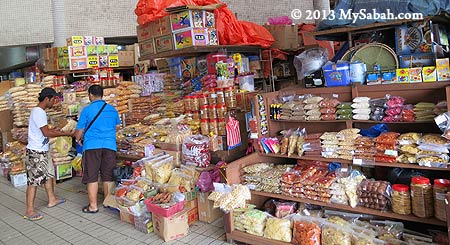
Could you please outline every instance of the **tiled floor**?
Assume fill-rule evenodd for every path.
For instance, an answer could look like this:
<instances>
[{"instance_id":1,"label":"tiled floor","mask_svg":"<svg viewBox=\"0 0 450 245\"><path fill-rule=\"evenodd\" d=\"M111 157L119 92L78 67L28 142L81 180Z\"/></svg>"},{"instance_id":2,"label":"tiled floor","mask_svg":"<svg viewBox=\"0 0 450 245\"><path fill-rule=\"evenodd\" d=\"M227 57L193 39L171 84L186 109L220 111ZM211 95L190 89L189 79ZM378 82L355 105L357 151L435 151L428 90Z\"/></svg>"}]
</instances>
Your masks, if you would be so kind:
<instances>
[{"instance_id":1,"label":"tiled floor","mask_svg":"<svg viewBox=\"0 0 450 245\"><path fill-rule=\"evenodd\" d=\"M166 243L154 233L145 234L135 230L134 226L120 221L118 213L101 207L98 214L85 214L81 212L82 207L88 203L85 188L81 183L80 178L76 178L57 184L55 193L59 196L67 199L66 203L50 209L46 207L46 196L44 188L39 188L36 199L37 211L44 215L44 219L34 222L24 220L22 216L25 210L25 193L26 187L14 188L6 178L0 176L0 245L9 244L27 245L32 244L58 245L63 244L81 244L85 245L96 244L124 244L128 245L143 244L191 244L195 245L212 244L226 244L222 218L212 224L197 222L190 228L189 235L180 239Z\"/></svg>"}]
</instances>

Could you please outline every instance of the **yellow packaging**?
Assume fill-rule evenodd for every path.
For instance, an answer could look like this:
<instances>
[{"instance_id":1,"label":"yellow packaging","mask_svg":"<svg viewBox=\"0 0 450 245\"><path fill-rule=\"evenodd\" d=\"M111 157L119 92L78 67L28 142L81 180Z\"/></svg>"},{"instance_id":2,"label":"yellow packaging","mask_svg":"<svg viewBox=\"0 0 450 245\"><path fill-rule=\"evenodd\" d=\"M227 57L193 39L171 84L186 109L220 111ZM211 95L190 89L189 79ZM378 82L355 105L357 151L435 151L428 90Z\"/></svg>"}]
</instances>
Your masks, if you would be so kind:
<instances>
[{"instance_id":1,"label":"yellow packaging","mask_svg":"<svg viewBox=\"0 0 450 245\"><path fill-rule=\"evenodd\" d=\"M119 67L119 59L118 55L109 55L108 61L109 67Z\"/></svg>"},{"instance_id":2,"label":"yellow packaging","mask_svg":"<svg viewBox=\"0 0 450 245\"><path fill-rule=\"evenodd\" d=\"M72 36L68 38L67 37L66 42L67 42L67 46L84 46L84 37L82 36Z\"/></svg>"},{"instance_id":3,"label":"yellow packaging","mask_svg":"<svg viewBox=\"0 0 450 245\"><path fill-rule=\"evenodd\" d=\"M409 82L412 83L418 83L422 82L422 68L420 67L416 67L418 68L410 68L409 71Z\"/></svg>"},{"instance_id":4,"label":"yellow packaging","mask_svg":"<svg viewBox=\"0 0 450 245\"><path fill-rule=\"evenodd\" d=\"M396 72L397 79L397 83L409 83L409 68L400 68L402 69L397 69Z\"/></svg>"},{"instance_id":5,"label":"yellow packaging","mask_svg":"<svg viewBox=\"0 0 450 245\"><path fill-rule=\"evenodd\" d=\"M449 58L443 58L441 59L436 59L436 66L438 81L446 81L450 80L450 73L449 62Z\"/></svg>"},{"instance_id":6,"label":"yellow packaging","mask_svg":"<svg viewBox=\"0 0 450 245\"><path fill-rule=\"evenodd\" d=\"M88 68L91 68L98 67L98 56L96 55L89 55L88 58Z\"/></svg>"},{"instance_id":7,"label":"yellow packaging","mask_svg":"<svg viewBox=\"0 0 450 245\"><path fill-rule=\"evenodd\" d=\"M437 75L436 68L437 67L433 66L422 67L422 76L423 82L436 82L437 80Z\"/></svg>"}]
</instances>

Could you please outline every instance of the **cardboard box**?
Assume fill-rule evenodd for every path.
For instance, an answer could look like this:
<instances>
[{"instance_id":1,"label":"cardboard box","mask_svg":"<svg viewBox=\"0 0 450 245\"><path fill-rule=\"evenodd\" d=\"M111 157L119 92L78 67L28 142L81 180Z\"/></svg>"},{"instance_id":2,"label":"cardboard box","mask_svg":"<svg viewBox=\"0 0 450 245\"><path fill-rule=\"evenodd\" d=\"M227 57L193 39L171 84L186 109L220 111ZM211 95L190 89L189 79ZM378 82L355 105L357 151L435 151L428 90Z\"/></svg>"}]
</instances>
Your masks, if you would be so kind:
<instances>
[{"instance_id":1,"label":"cardboard box","mask_svg":"<svg viewBox=\"0 0 450 245\"><path fill-rule=\"evenodd\" d=\"M97 47L97 51L98 55L108 55L108 50L106 46L107 45L98 45Z\"/></svg>"},{"instance_id":2,"label":"cardboard box","mask_svg":"<svg viewBox=\"0 0 450 245\"><path fill-rule=\"evenodd\" d=\"M108 58L108 67L119 67L119 61L120 63L119 56L117 55L109 55Z\"/></svg>"},{"instance_id":3,"label":"cardboard box","mask_svg":"<svg viewBox=\"0 0 450 245\"><path fill-rule=\"evenodd\" d=\"M155 59L155 61L158 73L164 73L169 72L169 65L167 59L163 58L157 58L159 59Z\"/></svg>"},{"instance_id":4,"label":"cardboard box","mask_svg":"<svg viewBox=\"0 0 450 245\"><path fill-rule=\"evenodd\" d=\"M189 29L190 28L201 28L205 26L204 23L204 12L201 10L187 10L176 13L170 15L171 28L172 32Z\"/></svg>"},{"instance_id":5,"label":"cardboard box","mask_svg":"<svg viewBox=\"0 0 450 245\"><path fill-rule=\"evenodd\" d=\"M274 48L284 50L297 50L299 46L299 42L298 27L297 25L264 25L265 28L272 34L275 39L275 41L272 45L271 47Z\"/></svg>"},{"instance_id":6,"label":"cardboard box","mask_svg":"<svg viewBox=\"0 0 450 245\"><path fill-rule=\"evenodd\" d=\"M195 222L199 220L199 215L198 208L196 207L189 209L187 216L188 214L188 225L190 226L194 224Z\"/></svg>"},{"instance_id":7,"label":"cardboard box","mask_svg":"<svg viewBox=\"0 0 450 245\"><path fill-rule=\"evenodd\" d=\"M450 80L450 71L449 62L449 58L443 58L441 59L437 59L436 61L436 65L437 75L438 81L446 81Z\"/></svg>"},{"instance_id":8,"label":"cardboard box","mask_svg":"<svg viewBox=\"0 0 450 245\"><path fill-rule=\"evenodd\" d=\"M8 80L5 80L0 82L0 95L4 95L10 88L14 86L14 83L13 82ZM1 130L1 126L0 128Z\"/></svg>"},{"instance_id":9,"label":"cardboard box","mask_svg":"<svg viewBox=\"0 0 450 245\"><path fill-rule=\"evenodd\" d=\"M402 69L397 69L396 71L397 83L408 83L409 81L409 68L400 68Z\"/></svg>"},{"instance_id":10,"label":"cardboard box","mask_svg":"<svg viewBox=\"0 0 450 245\"><path fill-rule=\"evenodd\" d=\"M410 68L409 71L409 82L411 83L415 83L422 82L422 68L420 67L416 67L418 68Z\"/></svg>"},{"instance_id":11,"label":"cardboard box","mask_svg":"<svg viewBox=\"0 0 450 245\"><path fill-rule=\"evenodd\" d=\"M72 36L66 39L67 45L68 46L82 46L86 45L84 43L84 37L82 36Z\"/></svg>"},{"instance_id":12,"label":"cardboard box","mask_svg":"<svg viewBox=\"0 0 450 245\"><path fill-rule=\"evenodd\" d=\"M404 25L396 27L395 32L395 43L396 53L399 55L416 54L428 52L432 52L430 48L424 49L422 48L427 46L425 46L425 39L423 39L423 33L422 28L413 27L410 25ZM419 31L418 32L417 44L412 41L416 39L410 35L415 35L415 32L409 32L413 30Z\"/></svg>"},{"instance_id":13,"label":"cardboard box","mask_svg":"<svg viewBox=\"0 0 450 245\"><path fill-rule=\"evenodd\" d=\"M143 42L139 42L139 48L140 56L149 55L155 54L155 46L154 39L152 38Z\"/></svg>"},{"instance_id":14,"label":"cardboard box","mask_svg":"<svg viewBox=\"0 0 450 245\"><path fill-rule=\"evenodd\" d=\"M433 66L434 64L434 54L432 53L419 53L419 54L399 55L399 64L400 68L411 68L418 67Z\"/></svg>"},{"instance_id":15,"label":"cardboard box","mask_svg":"<svg viewBox=\"0 0 450 245\"><path fill-rule=\"evenodd\" d=\"M0 119L1 117L0 124L0 131L3 132L11 131L11 130L13 127L13 118L12 111L10 110L6 110L4 111L0 111Z\"/></svg>"},{"instance_id":16,"label":"cardboard box","mask_svg":"<svg viewBox=\"0 0 450 245\"><path fill-rule=\"evenodd\" d=\"M91 36L83 36L84 45L87 46L94 45L94 41L95 37Z\"/></svg>"},{"instance_id":17,"label":"cardboard box","mask_svg":"<svg viewBox=\"0 0 450 245\"><path fill-rule=\"evenodd\" d=\"M169 16L165 16L153 22L153 25L152 32L153 37L162 36L168 35L172 33L171 26L170 18Z\"/></svg>"},{"instance_id":18,"label":"cardboard box","mask_svg":"<svg viewBox=\"0 0 450 245\"><path fill-rule=\"evenodd\" d=\"M57 65L58 70L65 70L70 68L69 62L69 58L64 57L60 57L56 60L58 60L58 67Z\"/></svg>"},{"instance_id":19,"label":"cardboard box","mask_svg":"<svg viewBox=\"0 0 450 245\"><path fill-rule=\"evenodd\" d=\"M422 76L423 82L436 82L437 80L437 71L435 66L427 66L422 68Z\"/></svg>"},{"instance_id":20,"label":"cardboard box","mask_svg":"<svg viewBox=\"0 0 450 245\"><path fill-rule=\"evenodd\" d=\"M194 28L190 29L174 33L175 49L181 49L193 46L204 46L209 45L208 30L205 28Z\"/></svg>"},{"instance_id":21,"label":"cardboard box","mask_svg":"<svg viewBox=\"0 0 450 245\"><path fill-rule=\"evenodd\" d=\"M156 25L152 22L151 22L144 25L140 25L136 26L136 29L138 42L142 42L150 39L153 38L153 27Z\"/></svg>"},{"instance_id":22,"label":"cardboard box","mask_svg":"<svg viewBox=\"0 0 450 245\"><path fill-rule=\"evenodd\" d=\"M27 185L27 175L26 173L22 173L20 174L10 175L11 179L11 182L14 187L18 187Z\"/></svg>"},{"instance_id":23,"label":"cardboard box","mask_svg":"<svg viewBox=\"0 0 450 245\"><path fill-rule=\"evenodd\" d=\"M72 178L72 165L69 161L69 163L57 165L55 165L55 170L56 180L60 180L70 178Z\"/></svg>"},{"instance_id":24,"label":"cardboard box","mask_svg":"<svg viewBox=\"0 0 450 245\"><path fill-rule=\"evenodd\" d=\"M223 217L223 212L218 208L213 208L214 201L208 200L208 197L210 193L211 192L204 192L206 193L199 192L198 195L198 204L199 220L203 222L211 223L222 217Z\"/></svg>"},{"instance_id":25,"label":"cardboard box","mask_svg":"<svg viewBox=\"0 0 450 245\"><path fill-rule=\"evenodd\" d=\"M105 45L106 49L108 55L117 54L118 54L118 45Z\"/></svg>"},{"instance_id":26,"label":"cardboard box","mask_svg":"<svg viewBox=\"0 0 450 245\"><path fill-rule=\"evenodd\" d=\"M87 57L72 57L74 58L69 58L69 64L70 70L79 70L86 69L88 68L87 61Z\"/></svg>"},{"instance_id":27,"label":"cardboard box","mask_svg":"<svg viewBox=\"0 0 450 245\"><path fill-rule=\"evenodd\" d=\"M86 46L69 46L68 49L69 54L69 58L80 57L86 57L87 55L87 50Z\"/></svg>"},{"instance_id":28,"label":"cardboard box","mask_svg":"<svg viewBox=\"0 0 450 245\"><path fill-rule=\"evenodd\" d=\"M98 58L98 67L101 68L105 68L109 66L109 56L107 55L99 55Z\"/></svg>"},{"instance_id":29,"label":"cardboard box","mask_svg":"<svg viewBox=\"0 0 450 245\"><path fill-rule=\"evenodd\" d=\"M326 86L328 87L341 86L347 86L351 84L350 80L349 63L347 62L339 62L335 64L331 64L323 66L323 72Z\"/></svg>"},{"instance_id":30,"label":"cardboard box","mask_svg":"<svg viewBox=\"0 0 450 245\"><path fill-rule=\"evenodd\" d=\"M94 39L94 43L92 44L97 46L100 45L105 45L104 37L99 37L95 36Z\"/></svg>"},{"instance_id":31,"label":"cardboard box","mask_svg":"<svg viewBox=\"0 0 450 245\"><path fill-rule=\"evenodd\" d=\"M165 36L157 37L154 39L155 43L155 49L156 53L159 53L173 50L174 49L174 45L173 36L171 35L167 35Z\"/></svg>"},{"instance_id":32,"label":"cardboard box","mask_svg":"<svg viewBox=\"0 0 450 245\"><path fill-rule=\"evenodd\" d=\"M305 87L308 88L324 87L325 86L322 69L317 71L309 75L304 78L305 83Z\"/></svg>"},{"instance_id":33,"label":"cardboard box","mask_svg":"<svg viewBox=\"0 0 450 245\"><path fill-rule=\"evenodd\" d=\"M97 55L89 55L87 59L88 59L88 68L91 68L98 67L99 63L99 59Z\"/></svg>"},{"instance_id":34,"label":"cardboard box","mask_svg":"<svg viewBox=\"0 0 450 245\"><path fill-rule=\"evenodd\" d=\"M119 62L119 66L134 66L135 62L134 58L134 51L119 51L118 56Z\"/></svg>"},{"instance_id":35,"label":"cardboard box","mask_svg":"<svg viewBox=\"0 0 450 245\"><path fill-rule=\"evenodd\" d=\"M178 213L171 217L164 217L153 214L152 217L154 232L158 235L165 241L169 241L177 239L183 237L187 235L189 230L188 219L188 209L184 209L184 210Z\"/></svg>"},{"instance_id":36,"label":"cardboard box","mask_svg":"<svg viewBox=\"0 0 450 245\"><path fill-rule=\"evenodd\" d=\"M62 47L57 47L57 56L60 57L64 57L68 58L69 56L68 50L68 46L64 46Z\"/></svg>"},{"instance_id":37,"label":"cardboard box","mask_svg":"<svg viewBox=\"0 0 450 245\"><path fill-rule=\"evenodd\" d=\"M185 204L185 208L191 209L194 208L198 208L198 201L196 197L194 197L196 198L189 201L186 201ZM195 191L194 193L196 193Z\"/></svg>"}]
</instances>

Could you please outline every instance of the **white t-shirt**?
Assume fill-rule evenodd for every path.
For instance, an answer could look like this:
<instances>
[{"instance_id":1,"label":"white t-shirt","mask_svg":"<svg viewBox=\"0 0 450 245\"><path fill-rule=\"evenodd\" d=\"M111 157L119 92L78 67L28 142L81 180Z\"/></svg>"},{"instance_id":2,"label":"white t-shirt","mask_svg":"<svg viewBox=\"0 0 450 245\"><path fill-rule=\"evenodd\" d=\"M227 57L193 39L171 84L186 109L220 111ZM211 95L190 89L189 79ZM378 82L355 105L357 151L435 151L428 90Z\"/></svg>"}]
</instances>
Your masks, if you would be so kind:
<instances>
[{"instance_id":1,"label":"white t-shirt","mask_svg":"<svg viewBox=\"0 0 450 245\"><path fill-rule=\"evenodd\" d=\"M39 151L49 151L49 138L45 137L42 132L40 128L47 125L47 117L46 113L43 109L39 107L34 107L31 111L29 122L28 133L28 142L27 149Z\"/></svg>"}]
</instances>

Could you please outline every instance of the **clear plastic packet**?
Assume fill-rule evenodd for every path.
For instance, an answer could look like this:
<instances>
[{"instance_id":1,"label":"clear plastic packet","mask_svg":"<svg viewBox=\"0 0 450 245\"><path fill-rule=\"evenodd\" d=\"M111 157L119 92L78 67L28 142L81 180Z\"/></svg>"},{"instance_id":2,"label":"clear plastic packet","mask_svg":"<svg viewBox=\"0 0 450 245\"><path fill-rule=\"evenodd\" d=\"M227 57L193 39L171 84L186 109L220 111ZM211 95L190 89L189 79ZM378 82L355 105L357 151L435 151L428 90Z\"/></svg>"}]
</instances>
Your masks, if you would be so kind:
<instances>
[{"instance_id":1,"label":"clear plastic packet","mask_svg":"<svg viewBox=\"0 0 450 245\"><path fill-rule=\"evenodd\" d=\"M418 144L423 144L440 145L444 145L444 146L448 145L448 141L444 138L442 137L438 134L425 134L419 139Z\"/></svg>"},{"instance_id":2,"label":"clear plastic packet","mask_svg":"<svg viewBox=\"0 0 450 245\"><path fill-rule=\"evenodd\" d=\"M205 167L209 166L211 158L209 147L209 139L207 136L199 135L191 135L193 136L188 136L183 140L182 149L182 154L183 162L187 165L192 165L200 167Z\"/></svg>"},{"instance_id":3,"label":"clear plastic packet","mask_svg":"<svg viewBox=\"0 0 450 245\"><path fill-rule=\"evenodd\" d=\"M369 103L370 100L372 100L368 97L357 97L353 99L352 102L357 103Z\"/></svg>"},{"instance_id":4,"label":"clear plastic packet","mask_svg":"<svg viewBox=\"0 0 450 245\"><path fill-rule=\"evenodd\" d=\"M291 214L295 213L297 207L297 203L295 202L287 202L275 201L274 203L276 207L275 213L275 217L279 218L283 218Z\"/></svg>"},{"instance_id":5,"label":"clear plastic packet","mask_svg":"<svg viewBox=\"0 0 450 245\"><path fill-rule=\"evenodd\" d=\"M303 102L303 103L308 104L317 104L321 102L324 98L319 96L311 96L313 97L306 98Z\"/></svg>"},{"instance_id":6,"label":"clear plastic packet","mask_svg":"<svg viewBox=\"0 0 450 245\"><path fill-rule=\"evenodd\" d=\"M344 108L342 109L338 109L336 112L336 114L341 115L351 115L352 113L352 109L350 108Z\"/></svg>"},{"instance_id":7,"label":"clear plastic packet","mask_svg":"<svg viewBox=\"0 0 450 245\"><path fill-rule=\"evenodd\" d=\"M303 128L300 132L299 130L299 135L297 141L297 154L300 156L302 156L305 150L305 146L304 148L305 142L305 131Z\"/></svg>"},{"instance_id":8,"label":"clear plastic packet","mask_svg":"<svg viewBox=\"0 0 450 245\"><path fill-rule=\"evenodd\" d=\"M320 110L320 106L317 104L305 104L307 105L303 105L305 106L303 107L305 111L314 110Z\"/></svg>"},{"instance_id":9,"label":"clear plastic packet","mask_svg":"<svg viewBox=\"0 0 450 245\"><path fill-rule=\"evenodd\" d=\"M384 132L386 133L381 133L379 136L374 139L376 143L391 145L396 145L397 143L397 138L398 138L400 134L395 132Z\"/></svg>"},{"instance_id":10,"label":"clear plastic packet","mask_svg":"<svg viewBox=\"0 0 450 245\"><path fill-rule=\"evenodd\" d=\"M376 227L376 230L378 234L378 238L385 241L389 239L401 239L402 235L403 235L404 227L403 223L399 222L390 221L370 220L370 224Z\"/></svg>"},{"instance_id":11,"label":"clear plastic packet","mask_svg":"<svg viewBox=\"0 0 450 245\"><path fill-rule=\"evenodd\" d=\"M140 189L141 187L144 192L144 194L151 192L153 192L157 191L157 187L151 180L144 177L138 177L137 176L136 181L133 185L139 187Z\"/></svg>"},{"instance_id":12,"label":"clear plastic packet","mask_svg":"<svg viewBox=\"0 0 450 245\"><path fill-rule=\"evenodd\" d=\"M386 107L391 108L396 107L400 107L404 105L405 99L399 96L388 96L387 95L388 99L386 103Z\"/></svg>"},{"instance_id":13,"label":"clear plastic packet","mask_svg":"<svg viewBox=\"0 0 450 245\"><path fill-rule=\"evenodd\" d=\"M352 109L351 104L353 103L351 102L343 102L336 106L337 109Z\"/></svg>"},{"instance_id":14,"label":"clear plastic packet","mask_svg":"<svg viewBox=\"0 0 450 245\"><path fill-rule=\"evenodd\" d=\"M320 118L321 113L319 109L314 109L310 110L306 112L306 116L319 116Z\"/></svg>"},{"instance_id":15,"label":"clear plastic packet","mask_svg":"<svg viewBox=\"0 0 450 245\"><path fill-rule=\"evenodd\" d=\"M171 157L168 155L162 154L154 157L146 158L147 159L141 162L143 163L140 163L144 166L145 172L145 177L153 180L153 168L152 166L162 160Z\"/></svg>"},{"instance_id":16,"label":"clear plastic packet","mask_svg":"<svg viewBox=\"0 0 450 245\"><path fill-rule=\"evenodd\" d=\"M334 114L336 113L336 109L334 108L324 107L326 108L321 108L320 111L321 114Z\"/></svg>"},{"instance_id":17,"label":"clear plastic packet","mask_svg":"<svg viewBox=\"0 0 450 245\"><path fill-rule=\"evenodd\" d=\"M397 139L399 144L402 145L409 145L418 143L419 139L421 138L422 134L418 133L410 132L412 133L406 133L399 135L398 139Z\"/></svg>"},{"instance_id":18,"label":"clear plastic packet","mask_svg":"<svg viewBox=\"0 0 450 245\"><path fill-rule=\"evenodd\" d=\"M319 106L322 108L336 108L340 103L340 101L336 98L324 98L323 100L319 102Z\"/></svg>"},{"instance_id":19,"label":"clear plastic packet","mask_svg":"<svg viewBox=\"0 0 450 245\"><path fill-rule=\"evenodd\" d=\"M420 145L419 143L418 149L423 150L421 151L426 151L435 152L436 154L441 153L449 153L449 149L444 145L437 145L433 144L421 143Z\"/></svg>"},{"instance_id":20,"label":"clear plastic packet","mask_svg":"<svg viewBox=\"0 0 450 245\"><path fill-rule=\"evenodd\" d=\"M297 144L299 136L299 132L298 130L294 132L289 136L288 154L289 157L296 153L297 148Z\"/></svg>"},{"instance_id":21,"label":"clear plastic packet","mask_svg":"<svg viewBox=\"0 0 450 245\"><path fill-rule=\"evenodd\" d=\"M355 114L357 115L353 115L353 119L356 120L369 120L370 118L370 114Z\"/></svg>"},{"instance_id":22,"label":"clear plastic packet","mask_svg":"<svg viewBox=\"0 0 450 245\"><path fill-rule=\"evenodd\" d=\"M337 118L335 119L340 120L351 120L352 118L352 114L345 114L340 115L337 115Z\"/></svg>"},{"instance_id":23,"label":"clear plastic packet","mask_svg":"<svg viewBox=\"0 0 450 245\"><path fill-rule=\"evenodd\" d=\"M367 108L364 108L360 109L353 109L352 112L354 114L369 114L371 113L371 109Z\"/></svg>"},{"instance_id":24,"label":"clear plastic packet","mask_svg":"<svg viewBox=\"0 0 450 245\"><path fill-rule=\"evenodd\" d=\"M168 183L169 184L179 185L181 190L182 189L184 188L184 192L190 192L194 190L195 186L194 177L189 175L188 175L179 169L173 169L169 180Z\"/></svg>"},{"instance_id":25,"label":"clear plastic packet","mask_svg":"<svg viewBox=\"0 0 450 245\"><path fill-rule=\"evenodd\" d=\"M369 103L370 107L378 107L382 108L385 107L387 100L387 98L379 98L377 99L370 99Z\"/></svg>"},{"instance_id":26,"label":"clear plastic packet","mask_svg":"<svg viewBox=\"0 0 450 245\"><path fill-rule=\"evenodd\" d=\"M425 156L417 156L417 163L421 166L444 168L445 166L446 168L449 163L449 156L446 154L439 154L441 155Z\"/></svg>"},{"instance_id":27,"label":"clear plastic packet","mask_svg":"<svg viewBox=\"0 0 450 245\"><path fill-rule=\"evenodd\" d=\"M405 153L406 154L402 154L397 157L396 160L398 163L413 164L417 163L417 158L415 154L411 154Z\"/></svg>"},{"instance_id":28,"label":"clear plastic packet","mask_svg":"<svg viewBox=\"0 0 450 245\"><path fill-rule=\"evenodd\" d=\"M172 171L170 171L174 168L173 155L169 157L164 159L156 163L151 166L152 172L152 178L153 182L155 182L159 184L163 184L168 182L171 176Z\"/></svg>"},{"instance_id":29,"label":"clear plastic packet","mask_svg":"<svg viewBox=\"0 0 450 245\"><path fill-rule=\"evenodd\" d=\"M323 219L312 217L306 216L294 215L290 217L293 222L293 235L292 244L301 245L309 244L310 245L321 245L321 223Z\"/></svg>"},{"instance_id":30,"label":"clear plastic packet","mask_svg":"<svg viewBox=\"0 0 450 245\"><path fill-rule=\"evenodd\" d=\"M264 237L271 239L285 242L290 243L292 239L292 224L291 220L287 219L281 219L270 217L267 220L264 231Z\"/></svg>"},{"instance_id":31,"label":"clear plastic packet","mask_svg":"<svg viewBox=\"0 0 450 245\"><path fill-rule=\"evenodd\" d=\"M369 103L354 103L350 106L354 109L370 109L370 107Z\"/></svg>"},{"instance_id":32,"label":"clear plastic packet","mask_svg":"<svg viewBox=\"0 0 450 245\"><path fill-rule=\"evenodd\" d=\"M322 233L321 235L322 245L351 245L352 243L352 233L348 226L335 224L333 223L327 222L323 222L322 225Z\"/></svg>"}]
</instances>

